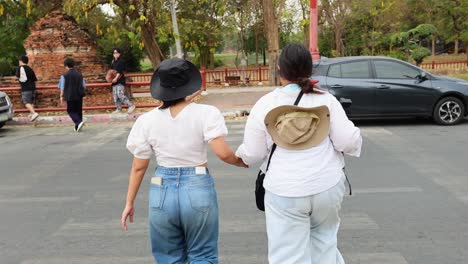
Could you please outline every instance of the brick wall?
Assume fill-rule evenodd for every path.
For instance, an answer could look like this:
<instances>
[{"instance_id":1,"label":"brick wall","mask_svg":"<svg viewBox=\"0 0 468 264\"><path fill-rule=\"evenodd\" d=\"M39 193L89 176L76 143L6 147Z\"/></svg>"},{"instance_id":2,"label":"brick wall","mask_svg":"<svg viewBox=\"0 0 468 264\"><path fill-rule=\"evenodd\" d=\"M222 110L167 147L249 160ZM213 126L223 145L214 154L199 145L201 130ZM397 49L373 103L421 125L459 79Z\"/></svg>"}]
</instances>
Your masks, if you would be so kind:
<instances>
[{"instance_id":1,"label":"brick wall","mask_svg":"<svg viewBox=\"0 0 468 264\"><path fill-rule=\"evenodd\" d=\"M97 44L89 35L86 30L81 29L74 19L74 18L58 11L53 11L45 17L40 19L30 28L31 32L29 37L25 40L25 47L29 60L29 64L34 70L38 78L37 85L57 85L60 77L66 70L63 64L65 58L72 57L77 63L76 68L82 73L87 83L93 83L104 82L104 79L106 67L97 54ZM87 95L84 99L84 106L94 106L113 105L111 90L110 86L108 87L87 88ZM49 108L62 107L59 98L59 91L55 89L38 89L36 103L36 108ZM7 91L16 109L23 109L24 107L21 101L20 90L16 91ZM15 77L2 77L0 80L0 87L19 87L19 83Z\"/></svg>"},{"instance_id":2,"label":"brick wall","mask_svg":"<svg viewBox=\"0 0 468 264\"><path fill-rule=\"evenodd\" d=\"M25 42L26 53L30 60L29 65L34 69L40 84L49 84L57 83L60 76L65 70L63 63L65 58L70 57L74 59L77 63L76 67L84 76L88 82L103 81L105 73L105 65L98 56L97 51L97 44L84 29L80 28L74 18L59 11L53 11L45 17L38 20L30 29L31 33Z\"/></svg>"}]
</instances>

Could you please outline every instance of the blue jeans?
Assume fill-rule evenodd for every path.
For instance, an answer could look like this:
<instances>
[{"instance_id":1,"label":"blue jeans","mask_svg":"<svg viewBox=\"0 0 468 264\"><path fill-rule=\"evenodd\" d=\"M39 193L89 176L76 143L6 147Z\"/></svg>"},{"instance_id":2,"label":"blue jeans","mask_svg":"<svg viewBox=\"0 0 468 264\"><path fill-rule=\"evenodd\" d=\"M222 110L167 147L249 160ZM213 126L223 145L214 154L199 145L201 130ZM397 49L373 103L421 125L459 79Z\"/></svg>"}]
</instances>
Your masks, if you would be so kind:
<instances>
[{"instance_id":1,"label":"blue jeans","mask_svg":"<svg viewBox=\"0 0 468 264\"><path fill-rule=\"evenodd\" d=\"M265 195L265 210L268 240L268 256L270 264L344 264L344 260L340 252L337 247L337 235L340 223L339 213L345 190L344 177L338 184L326 191L313 195L302 197L287 197L279 196L267 191Z\"/></svg>"},{"instance_id":2,"label":"blue jeans","mask_svg":"<svg viewBox=\"0 0 468 264\"><path fill-rule=\"evenodd\" d=\"M202 167L174 168L158 167L151 182L149 198L149 210L150 236L153 255L158 264L176 264L181 263L218 264L218 210L217 197L213 179L206 168Z\"/></svg>"}]
</instances>

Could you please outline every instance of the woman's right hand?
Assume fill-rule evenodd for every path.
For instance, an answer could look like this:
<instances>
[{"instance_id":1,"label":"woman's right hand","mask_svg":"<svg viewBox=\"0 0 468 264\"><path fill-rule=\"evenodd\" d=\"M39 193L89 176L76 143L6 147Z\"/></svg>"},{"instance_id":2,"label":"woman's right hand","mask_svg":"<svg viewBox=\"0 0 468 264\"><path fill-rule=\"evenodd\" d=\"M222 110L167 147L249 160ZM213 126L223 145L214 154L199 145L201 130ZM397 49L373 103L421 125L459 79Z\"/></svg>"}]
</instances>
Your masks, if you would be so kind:
<instances>
[{"instance_id":1,"label":"woman's right hand","mask_svg":"<svg viewBox=\"0 0 468 264\"><path fill-rule=\"evenodd\" d=\"M125 208L122 213L121 219L121 223L124 230L127 231L128 229L127 222L127 218L129 218L130 223L133 223L134 209L134 208L133 204L127 204Z\"/></svg>"}]
</instances>

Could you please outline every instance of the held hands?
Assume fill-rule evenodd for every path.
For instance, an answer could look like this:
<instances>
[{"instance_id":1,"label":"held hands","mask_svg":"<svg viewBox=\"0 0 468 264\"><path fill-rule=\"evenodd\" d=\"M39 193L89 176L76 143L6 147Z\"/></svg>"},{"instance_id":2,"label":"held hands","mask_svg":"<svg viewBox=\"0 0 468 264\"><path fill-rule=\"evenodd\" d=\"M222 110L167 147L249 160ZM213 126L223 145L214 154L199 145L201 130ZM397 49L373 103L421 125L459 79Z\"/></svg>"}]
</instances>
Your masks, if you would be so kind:
<instances>
[{"instance_id":1,"label":"held hands","mask_svg":"<svg viewBox=\"0 0 468 264\"><path fill-rule=\"evenodd\" d=\"M127 218L129 218L130 223L133 223L134 212L135 210L133 204L127 204L125 208L122 213L121 219L121 223L124 230L127 231L128 229L127 222Z\"/></svg>"},{"instance_id":2,"label":"held hands","mask_svg":"<svg viewBox=\"0 0 468 264\"><path fill-rule=\"evenodd\" d=\"M236 157L237 159L236 164L234 165L245 168L249 168L249 167L248 165L244 163L242 159L238 157Z\"/></svg>"}]
</instances>

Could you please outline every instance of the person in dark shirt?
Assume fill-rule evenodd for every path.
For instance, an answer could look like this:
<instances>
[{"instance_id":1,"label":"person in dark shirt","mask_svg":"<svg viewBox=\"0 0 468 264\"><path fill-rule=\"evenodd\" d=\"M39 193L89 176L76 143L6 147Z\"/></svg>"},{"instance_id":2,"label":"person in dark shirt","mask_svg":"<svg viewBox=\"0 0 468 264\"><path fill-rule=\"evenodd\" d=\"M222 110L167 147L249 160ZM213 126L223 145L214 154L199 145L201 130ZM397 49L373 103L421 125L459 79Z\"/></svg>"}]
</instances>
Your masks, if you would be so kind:
<instances>
[{"instance_id":1,"label":"person in dark shirt","mask_svg":"<svg viewBox=\"0 0 468 264\"><path fill-rule=\"evenodd\" d=\"M21 91L22 101L26 108L31 112L29 116L31 122L35 120L40 116L36 111L35 113L34 105L36 94L36 87L35 83L37 80L36 76L32 68L28 66L29 58L24 55L19 58L19 66L16 71L16 77L17 77L21 87Z\"/></svg>"},{"instance_id":2,"label":"person in dark shirt","mask_svg":"<svg viewBox=\"0 0 468 264\"><path fill-rule=\"evenodd\" d=\"M135 110L136 106L130 102L125 93L125 79L124 72L126 68L125 62L121 59L121 50L116 47L113 51L114 60L112 61L111 68L117 71L117 73L112 82L113 99L116 106L116 110L112 113L120 113L122 110L122 103L128 106L128 113L132 113Z\"/></svg>"},{"instance_id":3,"label":"person in dark shirt","mask_svg":"<svg viewBox=\"0 0 468 264\"><path fill-rule=\"evenodd\" d=\"M62 103L66 100L67 106L67 112L70 117L73 121L75 125L75 131L78 132L81 130L85 122L83 119L82 108L83 102L83 98L85 94L84 90L86 86L84 79L81 73L74 68L75 62L72 58L68 58L64 60L64 65L67 70L61 77L59 83L60 95L60 99Z\"/></svg>"}]
</instances>

